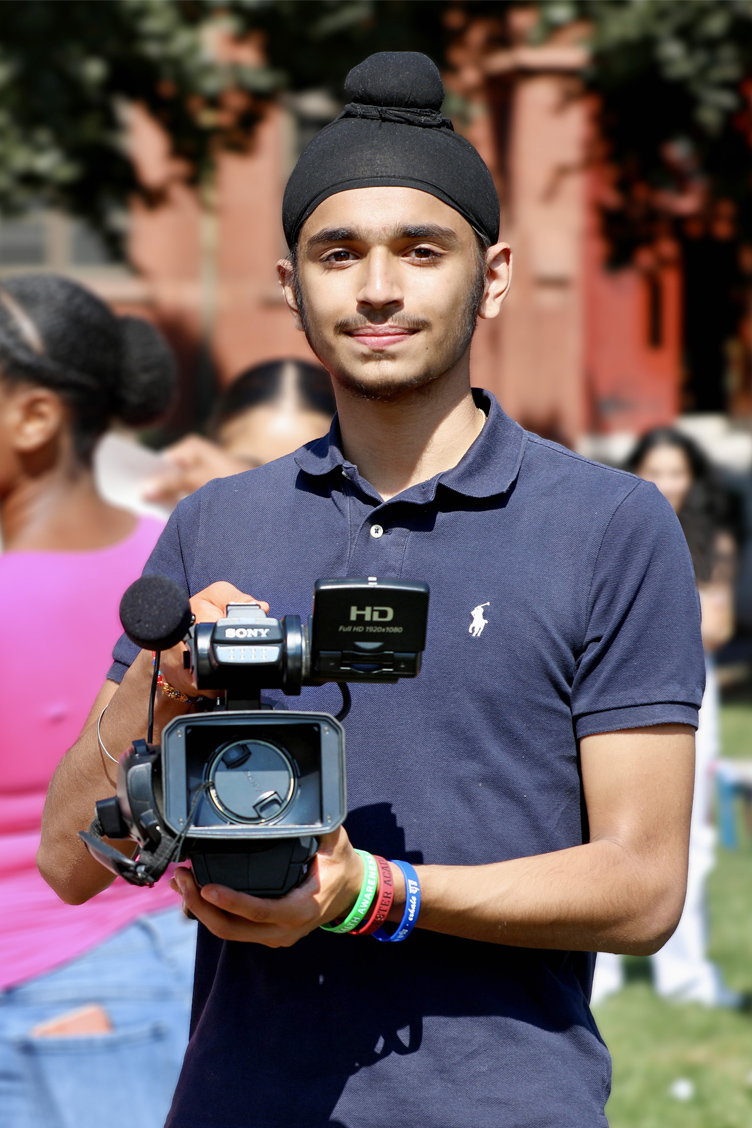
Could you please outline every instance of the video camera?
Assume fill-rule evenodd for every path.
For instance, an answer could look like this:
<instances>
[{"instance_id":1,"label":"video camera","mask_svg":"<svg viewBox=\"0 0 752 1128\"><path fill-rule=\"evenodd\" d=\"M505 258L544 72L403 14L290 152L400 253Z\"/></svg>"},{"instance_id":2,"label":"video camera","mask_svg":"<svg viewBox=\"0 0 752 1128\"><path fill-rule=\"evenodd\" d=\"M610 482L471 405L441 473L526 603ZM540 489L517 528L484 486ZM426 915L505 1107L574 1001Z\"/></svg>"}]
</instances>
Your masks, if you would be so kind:
<instances>
[{"instance_id":1,"label":"video camera","mask_svg":"<svg viewBox=\"0 0 752 1128\"><path fill-rule=\"evenodd\" d=\"M141 648L157 651L151 688L148 739L139 739L120 757L116 796L99 801L89 832L79 832L90 853L104 866L134 885L154 885L170 863L189 858L198 884L215 883L258 896L280 897L301 883L319 844L319 837L336 829L346 818L345 735L341 724L351 705L347 682L391 682L418 675L425 643L429 590L425 583L399 580L357 579L319 579L314 586L313 613L305 625L297 615L268 618L261 607L246 603L228 604L225 618L215 623L194 623L185 591L163 576L138 579L125 593L120 610L124 631ZM161 747L152 744L153 710L161 651L182 640L188 645L183 659L200 690L218 690L217 699L199 698L199 712L178 716L163 729ZM302 687L339 682L344 705L336 717L326 713L277 710L261 700L262 689L281 689L286 695L299 695ZM131 859L103 840L130 838L138 844Z\"/></svg>"}]
</instances>

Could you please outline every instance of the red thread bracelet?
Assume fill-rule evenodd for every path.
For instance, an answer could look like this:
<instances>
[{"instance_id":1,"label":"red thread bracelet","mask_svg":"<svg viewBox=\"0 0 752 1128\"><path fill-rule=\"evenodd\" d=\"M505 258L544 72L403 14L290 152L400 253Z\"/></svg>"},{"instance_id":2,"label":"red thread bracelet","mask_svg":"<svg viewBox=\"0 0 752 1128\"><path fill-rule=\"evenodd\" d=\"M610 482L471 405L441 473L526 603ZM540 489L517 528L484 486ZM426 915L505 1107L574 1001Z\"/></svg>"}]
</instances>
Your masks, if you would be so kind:
<instances>
[{"instance_id":1,"label":"red thread bracelet","mask_svg":"<svg viewBox=\"0 0 752 1128\"><path fill-rule=\"evenodd\" d=\"M379 929L387 918L393 902L394 894L394 881L391 867L388 861L382 857L374 856L379 872L379 883L372 909L368 917L361 926L349 934L354 935L367 935Z\"/></svg>"}]
</instances>

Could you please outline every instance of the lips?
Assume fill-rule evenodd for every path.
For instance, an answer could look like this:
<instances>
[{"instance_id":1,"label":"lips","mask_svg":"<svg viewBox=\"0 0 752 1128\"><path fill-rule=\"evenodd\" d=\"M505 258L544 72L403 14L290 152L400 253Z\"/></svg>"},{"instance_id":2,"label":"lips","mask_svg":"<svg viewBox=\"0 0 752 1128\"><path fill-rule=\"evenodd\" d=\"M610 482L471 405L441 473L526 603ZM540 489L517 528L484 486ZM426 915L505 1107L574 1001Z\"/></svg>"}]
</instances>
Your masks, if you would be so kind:
<instances>
[{"instance_id":1,"label":"lips","mask_svg":"<svg viewBox=\"0 0 752 1128\"><path fill-rule=\"evenodd\" d=\"M393 326L383 325L385 326L370 326L349 332L352 339L370 349L384 349L403 342L411 337L415 331Z\"/></svg>"}]
</instances>

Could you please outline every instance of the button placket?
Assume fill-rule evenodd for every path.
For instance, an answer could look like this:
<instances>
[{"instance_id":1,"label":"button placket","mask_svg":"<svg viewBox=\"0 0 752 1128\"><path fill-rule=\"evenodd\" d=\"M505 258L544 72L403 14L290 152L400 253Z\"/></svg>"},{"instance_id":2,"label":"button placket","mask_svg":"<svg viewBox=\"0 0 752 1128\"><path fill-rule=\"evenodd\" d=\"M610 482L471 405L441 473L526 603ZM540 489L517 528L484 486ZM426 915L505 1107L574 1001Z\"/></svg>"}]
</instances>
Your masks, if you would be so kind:
<instances>
[{"instance_id":1,"label":"button placket","mask_svg":"<svg viewBox=\"0 0 752 1128\"><path fill-rule=\"evenodd\" d=\"M411 532L411 524L410 515L387 503L379 506L363 520L357 541L357 545L350 562L354 574L386 576L396 576L401 574L402 563L406 544Z\"/></svg>"}]
</instances>

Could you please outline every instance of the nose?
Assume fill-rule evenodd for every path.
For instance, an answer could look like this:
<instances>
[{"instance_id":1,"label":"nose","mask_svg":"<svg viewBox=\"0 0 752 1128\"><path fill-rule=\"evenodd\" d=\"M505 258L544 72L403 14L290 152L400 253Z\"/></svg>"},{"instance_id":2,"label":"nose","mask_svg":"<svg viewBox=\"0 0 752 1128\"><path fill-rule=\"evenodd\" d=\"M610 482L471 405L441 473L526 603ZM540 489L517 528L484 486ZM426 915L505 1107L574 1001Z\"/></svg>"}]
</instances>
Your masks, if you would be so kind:
<instances>
[{"instance_id":1,"label":"nose","mask_svg":"<svg viewBox=\"0 0 752 1128\"><path fill-rule=\"evenodd\" d=\"M404 304L404 296L398 262L386 247L373 247L362 261L360 284L357 296L358 306L366 306L388 316Z\"/></svg>"}]
</instances>

